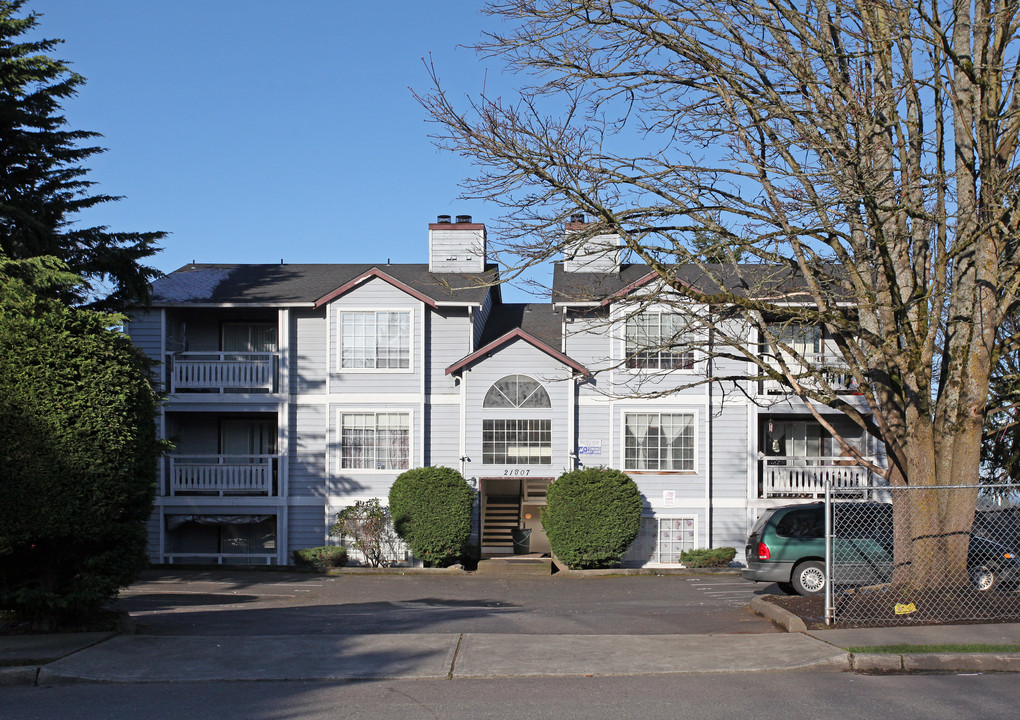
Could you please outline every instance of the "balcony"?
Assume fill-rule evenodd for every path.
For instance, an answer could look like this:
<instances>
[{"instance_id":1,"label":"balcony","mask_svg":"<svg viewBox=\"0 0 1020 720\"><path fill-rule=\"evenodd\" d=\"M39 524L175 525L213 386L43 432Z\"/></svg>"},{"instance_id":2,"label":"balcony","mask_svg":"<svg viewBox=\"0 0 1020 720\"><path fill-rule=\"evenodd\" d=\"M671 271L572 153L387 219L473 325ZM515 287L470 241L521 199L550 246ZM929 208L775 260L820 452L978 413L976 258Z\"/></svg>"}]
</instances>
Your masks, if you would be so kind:
<instances>
[{"instance_id":1,"label":"balcony","mask_svg":"<svg viewBox=\"0 0 1020 720\"><path fill-rule=\"evenodd\" d=\"M240 393L245 392L267 393L278 392L280 354L267 352L180 352L167 354L168 381L171 393L188 392Z\"/></svg>"},{"instance_id":2,"label":"balcony","mask_svg":"<svg viewBox=\"0 0 1020 720\"><path fill-rule=\"evenodd\" d=\"M794 376L812 371L819 370L827 383L837 394L860 394L846 363L842 358L823 353L803 353L805 365L788 359L786 365ZM778 381L766 378L761 381L761 393L768 395L787 394L791 392L790 388ZM814 376L805 375L798 380L806 389L819 388L821 384Z\"/></svg>"},{"instance_id":3,"label":"balcony","mask_svg":"<svg viewBox=\"0 0 1020 720\"><path fill-rule=\"evenodd\" d=\"M172 455L169 460L169 495L255 495L272 496L278 494L277 483L279 455L224 455L203 454L199 455Z\"/></svg>"},{"instance_id":4,"label":"balcony","mask_svg":"<svg viewBox=\"0 0 1020 720\"><path fill-rule=\"evenodd\" d=\"M845 456L825 457L770 456L762 460L761 487L762 497L824 497L826 483L830 484L833 494L862 493L869 485L870 471L863 467L854 464Z\"/></svg>"}]
</instances>

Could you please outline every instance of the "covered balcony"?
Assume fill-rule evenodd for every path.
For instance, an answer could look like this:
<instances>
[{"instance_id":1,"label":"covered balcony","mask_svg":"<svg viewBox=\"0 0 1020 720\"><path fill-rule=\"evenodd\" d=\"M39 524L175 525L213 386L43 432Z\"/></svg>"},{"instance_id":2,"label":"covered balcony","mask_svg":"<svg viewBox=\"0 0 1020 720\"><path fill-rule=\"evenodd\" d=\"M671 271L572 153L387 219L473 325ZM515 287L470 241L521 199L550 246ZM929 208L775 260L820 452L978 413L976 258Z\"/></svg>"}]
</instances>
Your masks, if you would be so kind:
<instances>
[{"instance_id":1,"label":"covered balcony","mask_svg":"<svg viewBox=\"0 0 1020 720\"><path fill-rule=\"evenodd\" d=\"M222 309L215 312L177 311L167 318L168 333L166 338L165 381L170 393L274 393L280 391L279 322L274 312L252 310Z\"/></svg>"},{"instance_id":2,"label":"covered balcony","mask_svg":"<svg viewBox=\"0 0 1020 720\"><path fill-rule=\"evenodd\" d=\"M860 465L822 425L807 415L774 415L759 418L760 427L758 460L759 470L759 497L818 498L824 496L826 484L838 495L861 494L875 479L871 471ZM875 463L875 441L844 417L832 416L829 421L839 437L868 462Z\"/></svg>"},{"instance_id":3,"label":"covered balcony","mask_svg":"<svg viewBox=\"0 0 1020 720\"><path fill-rule=\"evenodd\" d=\"M174 443L174 451L164 460L162 495L171 496L278 496L281 459L278 449L278 421L275 413L170 412L166 414L167 435Z\"/></svg>"}]
</instances>

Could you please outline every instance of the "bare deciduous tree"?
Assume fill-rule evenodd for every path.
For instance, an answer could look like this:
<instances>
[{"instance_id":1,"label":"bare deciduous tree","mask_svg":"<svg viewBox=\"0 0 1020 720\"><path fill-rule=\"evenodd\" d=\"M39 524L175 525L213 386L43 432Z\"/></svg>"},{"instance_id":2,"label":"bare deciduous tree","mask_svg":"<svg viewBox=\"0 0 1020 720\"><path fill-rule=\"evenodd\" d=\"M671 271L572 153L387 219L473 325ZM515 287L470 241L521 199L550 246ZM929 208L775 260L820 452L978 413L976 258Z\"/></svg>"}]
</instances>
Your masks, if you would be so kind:
<instances>
[{"instance_id":1,"label":"bare deciduous tree","mask_svg":"<svg viewBox=\"0 0 1020 720\"><path fill-rule=\"evenodd\" d=\"M884 442L890 463L882 472L893 485L948 486L977 481L990 371L1002 350L997 331L1018 292L1017 149L1020 127L1018 4L1009 0L907 2L903 0L740 0L712 3L677 0L502 0L487 7L501 27L477 46L480 53L517 73L524 83L512 101L480 95L458 106L431 69L435 89L419 98L437 124L436 142L469 158L479 170L465 185L465 196L493 201L507 211L499 226L503 247L519 259L518 268L555 259L578 238L560 230L571 214L580 211L592 219L581 235L618 234L627 251L657 274L658 288L706 305L741 322L713 322L714 352L747 360L757 375L779 380L806 401L839 410ZM925 549L897 567L897 583L930 585L930 568L918 557L949 562L948 584L966 582L966 542L976 498L972 490L946 494L930 515L898 507L898 538ZM822 327L867 405L852 402L831 383L833 373L787 341L790 324ZM679 281L677 268L694 264L711 282L692 286ZM762 354L732 327L752 327L770 352Z\"/></svg>"}]
</instances>

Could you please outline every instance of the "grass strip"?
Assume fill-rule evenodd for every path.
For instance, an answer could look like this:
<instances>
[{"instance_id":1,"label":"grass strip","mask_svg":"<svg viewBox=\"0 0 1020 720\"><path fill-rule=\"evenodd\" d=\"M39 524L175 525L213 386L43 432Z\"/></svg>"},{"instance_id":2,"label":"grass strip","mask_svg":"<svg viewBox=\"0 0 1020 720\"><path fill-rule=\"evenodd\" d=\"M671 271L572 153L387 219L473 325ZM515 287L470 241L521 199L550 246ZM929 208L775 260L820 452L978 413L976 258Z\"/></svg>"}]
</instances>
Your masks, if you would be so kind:
<instances>
[{"instance_id":1,"label":"grass strip","mask_svg":"<svg viewBox=\"0 0 1020 720\"><path fill-rule=\"evenodd\" d=\"M918 645L904 644L869 646L856 646L845 648L848 652L857 654L862 653L878 653L899 654L922 653L1016 653L1020 652L1020 645L1010 644L986 644L975 643L971 644L924 644Z\"/></svg>"}]
</instances>

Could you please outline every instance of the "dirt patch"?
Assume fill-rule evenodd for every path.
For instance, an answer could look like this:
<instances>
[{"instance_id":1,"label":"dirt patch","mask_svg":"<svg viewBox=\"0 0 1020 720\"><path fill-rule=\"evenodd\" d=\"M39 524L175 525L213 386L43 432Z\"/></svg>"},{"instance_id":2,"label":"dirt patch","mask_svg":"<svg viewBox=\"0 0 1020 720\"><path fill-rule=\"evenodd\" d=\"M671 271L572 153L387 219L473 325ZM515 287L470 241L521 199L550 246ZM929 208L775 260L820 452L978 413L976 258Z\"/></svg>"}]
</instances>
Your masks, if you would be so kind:
<instances>
[{"instance_id":1,"label":"dirt patch","mask_svg":"<svg viewBox=\"0 0 1020 720\"><path fill-rule=\"evenodd\" d=\"M968 624L1020 622L1020 595L1016 592L980 592L970 589L933 589L909 592L889 586L881 586L838 593L833 596L834 622L830 626L825 624L825 596L765 596L766 600L800 617L809 629L908 626L945 624Z\"/></svg>"}]
</instances>

